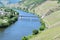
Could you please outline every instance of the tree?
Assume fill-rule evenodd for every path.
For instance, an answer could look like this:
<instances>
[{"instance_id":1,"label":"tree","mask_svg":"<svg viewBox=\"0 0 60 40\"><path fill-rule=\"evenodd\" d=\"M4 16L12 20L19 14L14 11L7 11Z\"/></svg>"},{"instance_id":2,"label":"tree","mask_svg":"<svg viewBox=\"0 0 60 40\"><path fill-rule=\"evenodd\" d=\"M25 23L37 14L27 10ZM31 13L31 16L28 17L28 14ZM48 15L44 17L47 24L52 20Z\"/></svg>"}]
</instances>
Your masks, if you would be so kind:
<instances>
[{"instance_id":1,"label":"tree","mask_svg":"<svg viewBox=\"0 0 60 40\"><path fill-rule=\"evenodd\" d=\"M41 28L40 26L39 30L42 31L46 28L45 23L42 19L40 19L41 23L40 21L41 24Z\"/></svg>"},{"instance_id":2,"label":"tree","mask_svg":"<svg viewBox=\"0 0 60 40\"><path fill-rule=\"evenodd\" d=\"M4 13L3 16L0 12L0 28L4 28L9 26L14 23L18 20L18 15L20 14L12 9L6 8L2 8L3 9L2 12ZM1 8L0 7L0 9L1 9Z\"/></svg>"},{"instance_id":3,"label":"tree","mask_svg":"<svg viewBox=\"0 0 60 40\"><path fill-rule=\"evenodd\" d=\"M28 38L24 36L22 39L23 40L28 40Z\"/></svg>"},{"instance_id":4,"label":"tree","mask_svg":"<svg viewBox=\"0 0 60 40\"><path fill-rule=\"evenodd\" d=\"M58 3L60 3L60 0L58 0Z\"/></svg>"},{"instance_id":5,"label":"tree","mask_svg":"<svg viewBox=\"0 0 60 40\"><path fill-rule=\"evenodd\" d=\"M39 33L38 30L34 29L36 30L33 30L33 35L35 35Z\"/></svg>"},{"instance_id":6,"label":"tree","mask_svg":"<svg viewBox=\"0 0 60 40\"><path fill-rule=\"evenodd\" d=\"M40 31L43 31L45 28L45 23L42 23L40 29Z\"/></svg>"}]
</instances>

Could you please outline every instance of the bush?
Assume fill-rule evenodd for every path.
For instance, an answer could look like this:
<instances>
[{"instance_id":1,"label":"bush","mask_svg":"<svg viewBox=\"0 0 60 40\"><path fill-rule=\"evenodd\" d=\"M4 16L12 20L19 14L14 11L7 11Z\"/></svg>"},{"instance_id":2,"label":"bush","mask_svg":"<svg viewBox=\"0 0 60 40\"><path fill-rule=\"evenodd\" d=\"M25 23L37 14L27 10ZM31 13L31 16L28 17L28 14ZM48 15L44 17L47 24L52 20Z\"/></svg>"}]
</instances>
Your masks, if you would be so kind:
<instances>
[{"instance_id":1,"label":"bush","mask_svg":"<svg viewBox=\"0 0 60 40\"><path fill-rule=\"evenodd\" d=\"M42 23L41 28L40 26L40 31L43 31L45 28L45 23Z\"/></svg>"},{"instance_id":2,"label":"bush","mask_svg":"<svg viewBox=\"0 0 60 40\"><path fill-rule=\"evenodd\" d=\"M3 23L3 28L5 28L9 26L9 23Z\"/></svg>"},{"instance_id":3,"label":"bush","mask_svg":"<svg viewBox=\"0 0 60 40\"><path fill-rule=\"evenodd\" d=\"M24 36L22 39L23 40L28 40L28 38Z\"/></svg>"},{"instance_id":4,"label":"bush","mask_svg":"<svg viewBox=\"0 0 60 40\"><path fill-rule=\"evenodd\" d=\"M33 35L35 35L39 33L38 30L34 29L36 30L33 30Z\"/></svg>"},{"instance_id":5,"label":"bush","mask_svg":"<svg viewBox=\"0 0 60 40\"><path fill-rule=\"evenodd\" d=\"M40 26L39 30L42 31L46 28L45 23L42 19L40 19L41 27Z\"/></svg>"},{"instance_id":6,"label":"bush","mask_svg":"<svg viewBox=\"0 0 60 40\"><path fill-rule=\"evenodd\" d=\"M58 0L58 3L60 3L60 0Z\"/></svg>"}]
</instances>

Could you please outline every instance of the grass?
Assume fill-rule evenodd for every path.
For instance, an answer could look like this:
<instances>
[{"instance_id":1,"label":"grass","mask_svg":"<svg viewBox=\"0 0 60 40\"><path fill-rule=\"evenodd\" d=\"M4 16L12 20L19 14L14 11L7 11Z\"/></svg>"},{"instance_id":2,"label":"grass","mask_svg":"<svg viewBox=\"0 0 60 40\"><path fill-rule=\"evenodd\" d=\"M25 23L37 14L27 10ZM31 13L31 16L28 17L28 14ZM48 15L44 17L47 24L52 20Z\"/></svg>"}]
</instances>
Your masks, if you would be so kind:
<instances>
[{"instance_id":1,"label":"grass","mask_svg":"<svg viewBox=\"0 0 60 40\"><path fill-rule=\"evenodd\" d=\"M46 17L43 19L48 23L50 24L48 25L53 25L55 23L60 22L60 10L58 11L57 11Z\"/></svg>"},{"instance_id":2,"label":"grass","mask_svg":"<svg viewBox=\"0 0 60 40\"><path fill-rule=\"evenodd\" d=\"M30 40L55 40L56 39L58 40L58 37L60 37L59 35L60 35L60 24L55 26L54 28L50 28L50 29L48 29L35 36L36 36L31 38ZM59 39L60 39L60 38Z\"/></svg>"}]
</instances>

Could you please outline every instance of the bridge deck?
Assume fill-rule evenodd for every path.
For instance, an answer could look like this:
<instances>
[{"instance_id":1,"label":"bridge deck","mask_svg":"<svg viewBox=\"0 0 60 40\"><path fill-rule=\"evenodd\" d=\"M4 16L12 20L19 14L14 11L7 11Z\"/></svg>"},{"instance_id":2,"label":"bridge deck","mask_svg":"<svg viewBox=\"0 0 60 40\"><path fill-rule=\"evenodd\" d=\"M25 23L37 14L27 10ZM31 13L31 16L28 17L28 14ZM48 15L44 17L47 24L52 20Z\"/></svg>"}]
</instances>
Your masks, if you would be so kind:
<instances>
[{"instance_id":1,"label":"bridge deck","mask_svg":"<svg viewBox=\"0 0 60 40\"><path fill-rule=\"evenodd\" d=\"M29 16L19 15L19 17L38 17L36 16Z\"/></svg>"}]
</instances>

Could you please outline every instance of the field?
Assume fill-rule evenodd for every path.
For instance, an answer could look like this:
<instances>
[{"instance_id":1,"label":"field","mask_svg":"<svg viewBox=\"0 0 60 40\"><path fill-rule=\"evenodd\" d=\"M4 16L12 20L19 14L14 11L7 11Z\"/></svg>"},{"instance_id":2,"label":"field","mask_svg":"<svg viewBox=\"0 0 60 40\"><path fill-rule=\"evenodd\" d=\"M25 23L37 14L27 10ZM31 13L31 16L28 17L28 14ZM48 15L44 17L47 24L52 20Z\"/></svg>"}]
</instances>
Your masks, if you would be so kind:
<instances>
[{"instance_id":1,"label":"field","mask_svg":"<svg viewBox=\"0 0 60 40\"><path fill-rule=\"evenodd\" d=\"M60 11L55 11L57 12L54 12L48 16L47 15L44 19L46 23L47 24L52 27L52 25L55 25L59 23L60 21Z\"/></svg>"}]
</instances>

